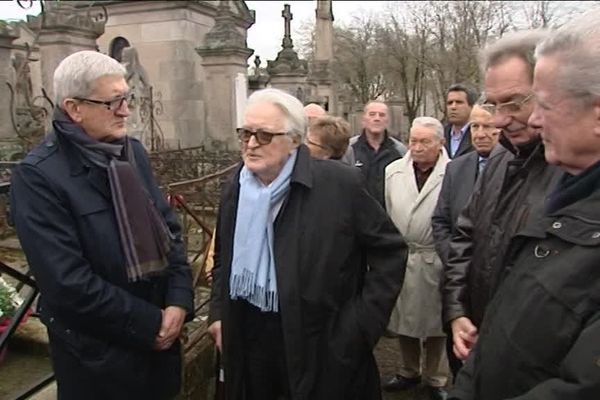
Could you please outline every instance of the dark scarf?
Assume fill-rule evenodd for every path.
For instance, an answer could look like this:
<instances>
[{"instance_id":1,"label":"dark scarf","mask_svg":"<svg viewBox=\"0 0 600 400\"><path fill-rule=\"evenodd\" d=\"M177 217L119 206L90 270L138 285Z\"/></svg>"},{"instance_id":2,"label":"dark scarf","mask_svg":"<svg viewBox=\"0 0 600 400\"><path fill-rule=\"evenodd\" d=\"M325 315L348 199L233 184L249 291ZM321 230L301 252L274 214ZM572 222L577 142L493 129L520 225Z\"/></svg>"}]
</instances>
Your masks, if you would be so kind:
<instances>
[{"instance_id":1,"label":"dark scarf","mask_svg":"<svg viewBox=\"0 0 600 400\"><path fill-rule=\"evenodd\" d=\"M87 160L99 167L107 170L111 193L111 197L114 208L118 226L120 239L126 261L126 269L129 281L133 282L141 280L149 276L161 273L168 265L167 255L170 249L169 230L162 216L156 208L139 175L136 166L132 148L128 137L113 143L100 142L88 136L82 128L76 124L61 110L57 108L54 113L53 124L54 129L78 148Z\"/></svg>"},{"instance_id":2,"label":"dark scarf","mask_svg":"<svg viewBox=\"0 0 600 400\"><path fill-rule=\"evenodd\" d=\"M565 173L561 178L553 192L548 196L546 204L546 210L547 214L551 214L578 201L587 197L600 186L600 160L577 176Z\"/></svg>"}]
</instances>

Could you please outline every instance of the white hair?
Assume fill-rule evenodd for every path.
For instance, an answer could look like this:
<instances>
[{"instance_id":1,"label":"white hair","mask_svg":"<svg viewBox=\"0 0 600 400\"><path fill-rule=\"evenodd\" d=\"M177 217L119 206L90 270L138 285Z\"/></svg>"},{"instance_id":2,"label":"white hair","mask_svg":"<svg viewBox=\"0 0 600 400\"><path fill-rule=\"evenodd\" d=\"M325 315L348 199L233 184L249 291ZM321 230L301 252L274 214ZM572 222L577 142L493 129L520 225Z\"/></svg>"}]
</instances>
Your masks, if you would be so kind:
<instances>
[{"instance_id":1,"label":"white hair","mask_svg":"<svg viewBox=\"0 0 600 400\"><path fill-rule=\"evenodd\" d=\"M251 94L247 101L247 105L262 103L269 103L278 107L284 114L286 118L286 133L290 136L302 139L305 134L307 123L307 117L305 116L303 104L295 97L284 91L272 88L267 88L255 92Z\"/></svg>"},{"instance_id":2,"label":"white hair","mask_svg":"<svg viewBox=\"0 0 600 400\"><path fill-rule=\"evenodd\" d=\"M100 77L113 75L125 77L126 69L119 62L112 58L99 52L86 50L77 52L70 55L61 61L54 73L53 83L55 98L55 103L59 108L66 98L79 97L85 98L90 95L93 90L94 82Z\"/></svg>"},{"instance_id":3,"label":"white hair","mask_svg":"<svg viewBox=\"0 0 600 400\"><path fill-rule=\"evenodd\" d=\"M418 126L425 127L433 130L436 136L440 139L444 139L444 130L443 126L440 121L435 118L431 117L423 116L425 117L419 117L414 119L410 130Z\"/></svg>"},{"instance_id":4,"label":"white hair","mask_svg":"<svg viewBox=\"0 0 600 400\"><path fill-rule=\"evenodd\" d=\"M600 8L595 8L572 20L557 30L551 33L548 38L538 45L535 52L536 58L556 55L559 59L560 65L556 82L557 86L563 90L586 103L594 101L600 97L600 75L598 71L600 64Z\"/></svg>"}]
</instances>

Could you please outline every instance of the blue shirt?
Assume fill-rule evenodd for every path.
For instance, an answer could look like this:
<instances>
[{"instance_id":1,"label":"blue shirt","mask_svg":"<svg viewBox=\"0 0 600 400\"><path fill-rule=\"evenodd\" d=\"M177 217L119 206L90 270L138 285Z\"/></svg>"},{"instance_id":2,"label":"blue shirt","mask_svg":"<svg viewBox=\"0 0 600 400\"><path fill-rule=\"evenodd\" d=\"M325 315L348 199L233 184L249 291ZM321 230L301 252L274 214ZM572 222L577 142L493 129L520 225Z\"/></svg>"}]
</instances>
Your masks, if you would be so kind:
<instances>
[{"instance_id":1,"label":"blue shirt","mask_svg":"<svg viewBox=\"0 0 600 400\"><path fill-rule=\"evenodd\" d=\"M451 157L454 157L462 141L466 131L468 129L469 125L468 123L460 130L459 134L455 132L453 127L451 128L450 137L450 143Z\"/></svg>"}]
</instances>

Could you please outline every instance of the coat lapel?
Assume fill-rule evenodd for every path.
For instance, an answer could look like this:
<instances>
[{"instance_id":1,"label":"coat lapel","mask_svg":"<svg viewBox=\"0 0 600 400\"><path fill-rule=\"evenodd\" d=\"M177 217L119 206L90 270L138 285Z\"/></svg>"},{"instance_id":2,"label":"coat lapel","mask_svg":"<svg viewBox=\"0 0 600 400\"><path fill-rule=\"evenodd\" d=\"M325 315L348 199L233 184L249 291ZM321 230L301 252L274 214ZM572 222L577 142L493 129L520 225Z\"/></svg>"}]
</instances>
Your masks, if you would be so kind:
<instances>
[{"instance_id":1,"label":"coat lapel","mask_svg":"<svg viewBox=\"0 0 600 400\"><path fill-rule=\"evenodd\" d=\"M274 252L278 291L280 301L282 324L284 330L286 354L286 360L291 382L294 387L299 387L304 367L305 355L298 353L297 349L305 347L305 338L302 328L302 311L300 295L300 270L303 251L302 246L306 243L305 236L306 225L310 219L305 212L307 205L306 197L312 188L311 160L306 146L302 145L298 149L298 156L292 173L290 191L275 221Z\"/></svg>"}]
</instances>

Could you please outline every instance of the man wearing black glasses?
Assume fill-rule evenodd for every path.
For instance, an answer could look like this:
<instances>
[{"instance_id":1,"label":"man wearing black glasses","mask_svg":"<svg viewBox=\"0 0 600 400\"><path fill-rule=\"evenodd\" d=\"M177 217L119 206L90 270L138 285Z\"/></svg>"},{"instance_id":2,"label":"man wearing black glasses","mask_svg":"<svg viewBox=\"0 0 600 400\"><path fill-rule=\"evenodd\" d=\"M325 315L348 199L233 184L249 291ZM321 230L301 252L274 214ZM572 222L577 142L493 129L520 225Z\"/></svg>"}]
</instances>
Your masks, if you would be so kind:
<instances>
[{"instance_id":1,"label":"man wearing black glasses","mask_svg":"<svg viewBox=\"0 0 600 400\"><path fill-rule=\"evenodd\" d=\"M267 88L253 93L248 100L242 128L238 129L243 161L221 195L215 242L213 281L208 330L222 354L226 398L232 400L372 400L381 398L379 377L372 350L384 330L402 284L408 251L405 242L385 212L367 192L360 171L337 162L311 158L308 147L302 144L306 129L306 119L301 101L278 89Z\"/></svg>"},{"instance_id":2,"label":"man wearing black glasses","mask_svg":"<svg viewBox=\"0 0 600 400\"><path fill-rule=\"evenodd\" d=\"M57 104L52 121L53 129L42 144L33 150L13 172L11 191L11 212L21 244L40 291L39 314L48 331L53 366L58 385L58 398L65 400L92 399L171 399L179 392L181 371L181 350L179 338L185 317L193 312L191 273L176 216L165 200L154 179L147 155L141 143L126 136L126 124L131 96L125 78L125 68L115 60L98 52L82 51L68 56L58 66L54 75L54 89Z\"/></svg>"},{"instance_id":3,"label":"man wearing black glasses","mask_svg":"<svg viewBox=\"0 0 600 400\"><path fill-rule=\"evenodd\" d=\"M478 338L478 328L481 323L488 303L496 289L496 285L510 259L507 249L512 238L527 225L537 223L541 214L541 207L548 191L558 176L558 170L546 163L539 130L529 125L528 120L533 110L534 98L532 94L533 72L533 52L537 44L545 37L545 33L537 31L524 31L507 35L485 49L482 55L485 84L485 101L482 107L493 115L495 126L501 130L500 145L491 153L486 166L477 182L470 202L458 217L453 237L449 246L449 257L445 264L444 281L442 285L443 320L452 329L454 354L461 360L465 360Z\"/></svg>"}]
</instances>

